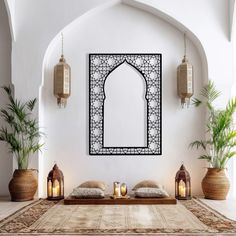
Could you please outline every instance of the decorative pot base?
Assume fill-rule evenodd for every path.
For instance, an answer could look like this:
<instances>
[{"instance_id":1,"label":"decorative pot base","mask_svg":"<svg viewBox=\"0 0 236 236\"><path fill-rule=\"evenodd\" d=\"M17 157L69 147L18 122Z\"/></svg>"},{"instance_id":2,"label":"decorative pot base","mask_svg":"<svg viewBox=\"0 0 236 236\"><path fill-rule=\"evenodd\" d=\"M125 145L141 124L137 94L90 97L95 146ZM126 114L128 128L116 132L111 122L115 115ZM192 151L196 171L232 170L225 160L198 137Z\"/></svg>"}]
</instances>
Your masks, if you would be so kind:
<instances>
[{"instance_id":1,"label":"decorative pot base","mask_svg":"<svg viewBox=\"0 0 236 236\"><path fill-rule=\"evenodd\" d=\"M202 183L202 187L205 198L209 199L218 200L225 200L228 193L230 187L230 183L226 175L225 176L225 171L224 169L212 168L208 168L208 170L206 176L203 178Z\"/></svg>"},{"instance_id":2,"label":"decorative pot base","mask_svg":"<svg viewBox=\"0 0 236 236\"><path fill-rule=\"evenodd\" d=\"M12 178L9 184L9 190L11 197L11 201L18 201L16 202L28 201L33 200L38 186L36 177L35 176L33 172L33 170L15 170Z\"/></svg>"}]
</instances>

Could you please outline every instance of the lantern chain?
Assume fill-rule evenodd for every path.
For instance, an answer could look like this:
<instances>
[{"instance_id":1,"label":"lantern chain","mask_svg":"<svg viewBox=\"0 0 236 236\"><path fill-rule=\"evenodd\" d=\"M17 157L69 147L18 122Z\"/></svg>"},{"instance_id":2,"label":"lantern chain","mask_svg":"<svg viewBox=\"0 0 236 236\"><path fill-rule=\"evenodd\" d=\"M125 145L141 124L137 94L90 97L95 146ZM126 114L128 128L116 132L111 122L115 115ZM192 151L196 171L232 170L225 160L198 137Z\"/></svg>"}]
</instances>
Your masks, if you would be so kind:
<instances>
[{"instance_id":1,"label":"lantern chain","mask_svg":"<svg viewBox=\"0 0 236 236\"><path fill-rule=\"evenodd\" d=\"M184 57L186 57L186 32L184 32Z\"/></svg>"},{"instance_id":2,"label":"lantern chain","mask_svg":"<svg viewBox=\"0 0 236 236\"><path fill-rule=\"evenodd\" d=\"M62 57L64 54L64 37L62 31L61 33L61 49Z\"/></svg>"}]
</instances>

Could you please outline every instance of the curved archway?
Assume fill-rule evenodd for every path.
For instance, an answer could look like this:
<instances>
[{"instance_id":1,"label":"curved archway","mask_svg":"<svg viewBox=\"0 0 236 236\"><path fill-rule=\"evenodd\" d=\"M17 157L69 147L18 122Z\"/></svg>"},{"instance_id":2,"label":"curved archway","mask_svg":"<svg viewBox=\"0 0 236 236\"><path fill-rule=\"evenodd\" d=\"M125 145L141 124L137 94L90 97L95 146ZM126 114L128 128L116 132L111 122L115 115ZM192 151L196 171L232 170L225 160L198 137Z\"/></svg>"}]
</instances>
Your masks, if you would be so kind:
<instances>
[{"instance_id":1,"label":"curved archway","mask_svg":"<svg viewBox=\"0 0 236 236\"><path fill-rule=\"evenodd\" d=\"M126 50L126 52L141 50L144 50L141 44L142 40L136 40L139 44L134 47L129 47L135 40L128 38L129 43L123 47L101 47L97 46L85 48L79 48L84 51L78 51L78 63L73 62L72 69L72 78L74 70L83 70L83 74L79 76L75 76L72 80L72 95L68 103L68 106L65 111L57 111L55 101L51 92L52 83L45 80L44 78L50 78L52 74L51 70L52 64L52 59L51 55L55 47L59 45L60 38L59 33L51 42L46 51L43 63L43 74L42 85L40 93L40 105L39 116L43 127L45 117L48 118L47 114L49 111L54 120L49 121L51 125L59 125L59 122L67 122L67 124L74 124L69 118L69 115L65 120L65 113L71 112L73 110L82 108L81 106L87 105L88 94L81 94L79 98L74 101L72 106L70 105L76 92L75 87L78 89L78 87L84 89L82 90L88 92L88 86L86 80L88 81L88 76L86 72L88 64L88 58L85 59L85 55L89 52L93 52L97 50L103 51L119 50L119 52L124 52L121 50ZM122 5L126 8L130 8L137 12L138 16L140 13L149 15L152 19L157 19L158 21L162 21L170 27L178 37L183 37L181 32L188 31L188 36L192 41L196 47L198 52L201 56L201 61L203 64L205 75L207 75L207 64L204 50L200 42L195 35L184 26L172 18L147 4L141 3L137 3L137 1L114 1L113 4L107 5L107 4L102 7L97 8L80 17L63 29L65 37L65 41L68 40L66 36L71 34L71 29L83 27L86 29L86 34L91 30L83 25L92 18L91 16L104 15L100 13L105 9L109 10ZM76 128L83 129L84 140L80 147L85 156L87 155L88 146L87 142L88 138L88 126L85 121L89 118L83 114L88 114L88 108L83 107L84 110L79 110L75 117L80 124L75 124ZM64 155L68 157L76 156L69 150L76 150L75 146L70 146L67 151L67 153L54 151L50 153L51 156ZM168 65L169 71L165 67L165 78L173 78L168 75L170 70L174 71L173 74L175 74L175 67L177 60L171 58L171 60ZM48 136L50 139L50 145L61 147L63 143L57 140L50 132ZM84 158L79 160L82 172L83 170L84 162L90 160L83 157ZM70 138L72 134L64 130L63 135L65 140ZM47 164L51 166L52 161L49 154L47 154ZM73 178L74 172L70 170L67 181ZM175 93L175 82L171 86L169 92ZM173 94L172 104L178 105L178 101ZM152 43L152 47L147 50L152 52L158 50ZM178 61L182 57L182 50L178 49L181 53L181 57L179 52L178 55ZM73 140L80 140L79 137L73 134ZM145 26L152 27L152 30L159 29L149 25L148 25L146 21ZM70 162L62 163L66 166L64 168L66 172L68 168L67 164ZM179 47L181 48L182 44L182 38L178 42ZM48 167L41 167L47 174ZM42 180L41 183L46 179L44 175L43 177L38 177ZM117 41L112 43L118 45L123 43ZM80 44L83 42L77 40L76 44ZM144 36L147 36L149 32L145 32ZM66 58L70 58L70 55L66 54ZM47 103L47 107L44 111L45 105L44 103ZM165 57L170 58L168 54L165 54ZM40 159L41 165L43 162L43 158ZM70 188L69 182L65 184ZM53 62L56 62L55 57L53 57ZM84 116L78 116L79 112ZM112 37L111 41L117 39ZM72 44L75 45L75 38ZM170 98L165 97L165 101ZM57 124L52 122L56 120ZM50 105L50 112L48 109ZM106 41L109 37L105 38ZM164 87L165 91L167 87ZM81 93L81 89L78 93ZM90 35L86 36L89 38ZM80 54L84 56L79 56Z\"/></svg>"},{"instance_id":2,"label":"curved archway","mask_svg":"<svg viewBox=\"0 0 236 236\"><path fill-rule=\"evenodd\" d=\"M14 18L15 6L15 1L11 1L5 0L4 1L6 8L8 16L9 28L10 28L11 36L12 40L15 41L15 22Z\"/></svg>"},{"instance_id":3,"label":"curved archway","mask_svg":"<svg viewBox=\"0 0 236 236\"><path fill-rule=\"evenodd\" d=\"M155 8L147 3L140 2L133 0L115 0L112 2L103 4L103 5L89 11L83 15L77 18L60 30L57 35L54 36L48 46L45 52L42 67L43 72L41 87L44 85L44 74L45 68L48 63L48 60L53 47L54 47L57 41L60 41L61 37L60 33L63 32L65 34L72 29L81 21L85 20L90 17L94 14L98 13L103 10L114 6L118 4L125 4L132 7L139 9L145 12L147 12L167 22L182 32L183 34L186 33L188 38L193 41L193 42L197 48L201 57L203 70L204 74L204 80L208 80L208 66L207 57L203 46L201 42L195 34L186 26L181 23L171 16L166 13L159 10L159 9Z\"/></svg>"},{"instance_id":4,"label":"curved archway","mask_svg":"<svg viewBox=\"0 0 236 236\"><path fill-rule=\"evenodd\" d=\"M132 65L125 60L125 61L114 68L109 74L104 82L104 147L147 147L147 116L146 81L141 73Z\"/></svg>"}]
</instances>

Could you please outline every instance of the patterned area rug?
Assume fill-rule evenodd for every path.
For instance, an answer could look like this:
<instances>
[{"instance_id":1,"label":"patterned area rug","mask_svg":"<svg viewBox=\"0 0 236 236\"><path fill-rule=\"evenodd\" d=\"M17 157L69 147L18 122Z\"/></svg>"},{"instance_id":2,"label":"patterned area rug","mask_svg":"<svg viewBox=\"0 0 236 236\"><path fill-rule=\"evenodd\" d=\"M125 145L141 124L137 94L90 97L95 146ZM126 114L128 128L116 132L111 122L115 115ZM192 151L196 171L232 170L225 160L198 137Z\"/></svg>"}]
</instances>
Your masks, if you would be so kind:
<instances>
[{"instance_id":1,"label":"patterned area rug","mask_svg":"<svg viewBox=\"0 0 236 236\"><path fill-rule=\"evenodd\" d=\"M59 202L55 202L44 200L40 200L25 207L0 222L0 234L7 235L61 235L148 235L236 235L236 222L225 218L202 203L198 200L194 199L192 200L179 202L177 205L64 205L63 201Z\"/></svg>"}]
</instances>

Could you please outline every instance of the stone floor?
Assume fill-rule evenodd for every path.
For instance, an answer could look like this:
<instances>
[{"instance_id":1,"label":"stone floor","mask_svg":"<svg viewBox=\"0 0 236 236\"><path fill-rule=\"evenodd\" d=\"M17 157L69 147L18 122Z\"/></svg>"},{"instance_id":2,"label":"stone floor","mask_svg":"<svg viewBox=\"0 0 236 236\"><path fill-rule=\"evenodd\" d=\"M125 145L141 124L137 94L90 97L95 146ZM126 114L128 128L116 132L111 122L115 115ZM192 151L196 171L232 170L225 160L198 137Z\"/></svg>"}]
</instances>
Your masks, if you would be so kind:
<instances>
[{"instance_id":1,"label":"stone floor","mask_svg":"<svg viewBox=\"0 0 236 236\"><path fill-rule=\"evenodd\" d=\"M236 199L230 199L218 201L214 200L210 200L202 198L201 199L202 201L210 207L214 209L224 215L228 218L229 218L236 221ZM22 202L11 202L9 197L0 197L0 220L12 214L16 211L32 202L34 201Z\"/></svg>"},{"instance_id":2,"label":"stone floor","mask_svg":"<svg viewBox=\"0 0 236 236\"><path fill-rule=\"evenodd\" d=\"M11 202L9 197L0 197L0 220L1 220L6 217L12 214L21 208L33 202L34 201L20 202Z\"/></svg>"},{"instance_id":3,"label":"stone floor","mask_svg":"<svg viewBox=\"0 0 236 236\"><path fill-rule=\"evenodd\" d=\"M235 199L219 200L212 200L201 198L201 201L208 205L210 207L217 211L228 218L236 221L236 199L234 198Z\"/></svg>"}]
</instances>

